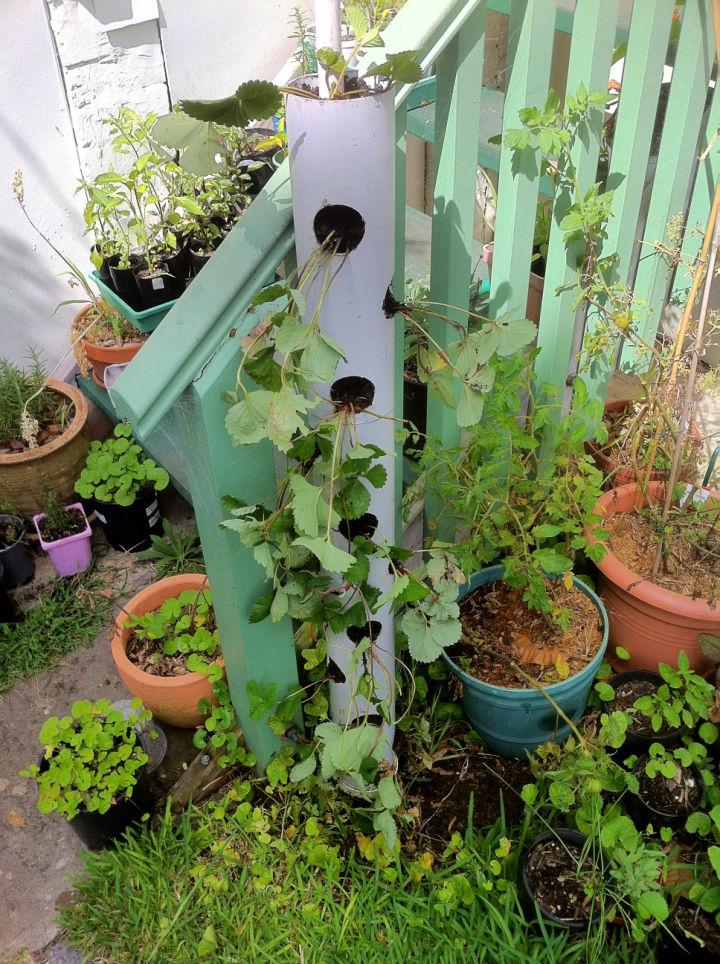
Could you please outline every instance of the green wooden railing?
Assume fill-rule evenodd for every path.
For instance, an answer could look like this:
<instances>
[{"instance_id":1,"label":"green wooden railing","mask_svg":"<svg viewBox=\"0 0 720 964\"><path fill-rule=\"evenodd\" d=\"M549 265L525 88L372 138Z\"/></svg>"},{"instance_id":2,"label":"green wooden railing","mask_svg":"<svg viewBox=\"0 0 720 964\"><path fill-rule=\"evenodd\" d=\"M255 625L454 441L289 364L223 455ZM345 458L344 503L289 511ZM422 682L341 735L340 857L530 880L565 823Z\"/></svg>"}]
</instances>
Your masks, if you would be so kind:
<instances>
[{"instance_id":1,"label":"green wooden railing","mask_svg":"<svg viewBox=\"0 0 720 964\"><path fill-rule=\"evenodd\" d=\"M119 414L131 421L139 438L162 457L161 445L170 445L182 455L208 567L231 694L247 739L262 766L280 744L264 723L249 719L246 681L277 682L280 692L298 680L291 623L248 623L246 613L263 587L263 573L235 537L218 526L225 515L220 498L227 493L256 503L273 492L274 468L271 449L261 444L241 453L232 447L224 427L225 406L220 393L234 386L240 350L237 339L257 321L248 310L251 299L293 248L289 173L284 163L118 382L114 394ZM689 195L689 224L705 223L718 170L717 151L708 155L695 174L698 154L717 128L720 112L717 95L705 112L714 48L708 0L687 0L665 124L642 238L637 237L653 130L674 1L636 2L627 37L628 49L609 173L621 182L604 252L618 252L618 280L632 281L637 241L661 241L667 217L683 209ZM384 33L386 52L418 49L425 68L436 68L432 135L436 146L431 255L431 298L466 309L470 279L475 187L481 124L486 0L410 0ZM618 26L618 0L578 0L574 18L547 16L552 0L491 0L490 7L510 12L512 69L503 105L503 127L518 126L518 110L527 104L542 105L547 93L556 25L571 33L567 91L605 89ZM499 149L499 185L490 309L494 313L525 312L539 181L534 169L515 169L509 151ZM538 336L540 377L564 393L571 363L574 295L555 289L575 279L573 252L566 252L558 226L571 199L556 198ZM669 284L687 285L662 262L640 259L636 283L647 304L643 319L645 338L653 339ZM396 289L404 285L405 146L410 88L397 91L397 222ZM596 143L576 143L574 159L581 183L594 183L598 160ZM451 443L458 437L453 415L430 403L428 427ZM398 413L402 405L402 371L396 376ZM698 242L687 236L683 250L690 255ZM602 395L607 378L597 378L592 388ZM409 107L418 108L418 98L410 96ZM397 325L398 346L404 334Z\"/></svg>"}]
</instances>

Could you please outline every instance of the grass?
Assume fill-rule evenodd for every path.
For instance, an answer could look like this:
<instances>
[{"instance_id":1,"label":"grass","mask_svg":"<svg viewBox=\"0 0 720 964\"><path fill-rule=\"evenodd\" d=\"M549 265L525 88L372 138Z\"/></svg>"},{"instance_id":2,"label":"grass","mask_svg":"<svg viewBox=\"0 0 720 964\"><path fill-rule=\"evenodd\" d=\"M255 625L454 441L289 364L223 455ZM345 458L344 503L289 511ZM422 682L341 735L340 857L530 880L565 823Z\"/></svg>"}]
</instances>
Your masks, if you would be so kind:
<instances>
[{"instance_id":1,"label":"grass","mask_svg":"<svg viewBox=\"0 0 720 964\"><path fill-rule=\"evenodd\" d=\"M70 579L55 579L43 593L42 597L30 608L23 622L16 624L0 624L0 693L9 690L16 680L26 678L57 665L62 657L80 647L89 647L105 623L112 606L112 600L98 593L103 588L97 573L90 572Z\"/></svg>"},{"instance_id":2,"label":"grass","mask_svg":"<svg viewBox=\"0 0 720 964\"><path fill-rule=\"evenodd\" d=\"M393 864L362 860L354 845L344 852L326 841L332 840L313 818L293 832L273 836L273 829L286 821L246 804L218 823L209 814L186 814L176 829L167 817L155 829L132 835L115 850L86 854L86 873L77 883L77 901L61 913L69 944L81 949L88 959L124 964L179 964L198 961L288 964L383 964L485 962L492 964L573 964L602 958L603 964L639 964L655 957L631 944L619 930L598 954L597 935L577 937L564 930L546 930L522 917L514 882L516 850L506 860L497 877L489 868L503 831L499 825L457 850L434 869L422 870L418 857L398 856Z\"/></svg>"}]
</instances>

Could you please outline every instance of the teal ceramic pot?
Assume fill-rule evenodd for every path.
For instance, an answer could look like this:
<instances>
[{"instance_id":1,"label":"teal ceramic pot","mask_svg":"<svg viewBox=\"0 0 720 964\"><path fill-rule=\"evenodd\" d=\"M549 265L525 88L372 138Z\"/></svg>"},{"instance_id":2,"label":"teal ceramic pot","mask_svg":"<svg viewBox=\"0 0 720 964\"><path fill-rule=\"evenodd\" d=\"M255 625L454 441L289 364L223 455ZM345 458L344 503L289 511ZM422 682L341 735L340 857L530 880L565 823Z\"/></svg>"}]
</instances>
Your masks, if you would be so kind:
<instances>
[{"instance_id":1,"label":"teal ceramic pot","mask_svg":"<svg viewBox=\"0 0 720 964\"><path fill-rule=\"evenodd\" d=\"M567 737L570 729L542 693L535 689L516 689L491 685L469 675L453 662L449 655L443 652L443 658L457 678L463 683L463 706L467 719L492 752L511 758L522 758L550 739L562 743ZM606 611L601 600L586 584L574 577L574 585L591 599L597 609L603 628L603 638L596 656L581 672L565 680L546 687L544 691L563 711L570 720L577 722L585 710L593 682L602 661L608 642L608 620ZM501 578L503 565L495 565L476 573L460 591L460 599L480 587Z\"/></svg>"}]
</instances>

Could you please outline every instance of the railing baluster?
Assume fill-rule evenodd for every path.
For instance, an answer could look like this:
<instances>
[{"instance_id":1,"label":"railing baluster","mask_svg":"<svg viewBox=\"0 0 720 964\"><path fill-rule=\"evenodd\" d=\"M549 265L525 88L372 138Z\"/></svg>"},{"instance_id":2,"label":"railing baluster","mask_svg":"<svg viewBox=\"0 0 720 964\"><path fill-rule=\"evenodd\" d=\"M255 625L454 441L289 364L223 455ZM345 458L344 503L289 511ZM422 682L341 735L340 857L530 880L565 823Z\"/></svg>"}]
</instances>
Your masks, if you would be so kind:
<instances>
[{"instance_id":1,"label":"railing baluster","mask_svg":"<svg viewBox=\"0 0 720 964\"><path fill-rule=\"evenodd\" d=\"M555 386L558 399L563 399L572 339L575 291L569 290L555 294L557 288L575 282L577 258L582 255L582 242L574 243L567 252L559 225L574 200L568 192L562 192L555 201L546 265L543 299L537 343L541 351L535 366L539 382ZM568 68L567 93L573 95L583 83L589 92L606 89L608 73L614 42L619 0L578 0ZM599 111L597 128L584 144L579 138L574 145L571 159L576 169L578 182L583 190L595 183L599 152L599 139L601 135L602 115Z\"/></svg>"},{"instance_id":2,"label":"railing baluster","mask_svg":"<svg viewBox=\"0 0 720 964\"><path fill-rule=\"evenodd\" d=\"M683 15L681 31L668 104L644 236L649 244L663 240L670 217L684 209L688 182L696 157L696 150L707 92L715 55L713 26L706 0L687 0ZM667 285L670 267L664 259L653 254L646 244L641 253L634 285L637 300L645 303L640 320L639 333L650 345L654 342ZM630 364L633 359L632 346L626 345L622 360Z\"/></svg>"},{"instance_id":3,"label":"railing baluster","mask_svg":"<svg viewBox=\"0 0 720 964\"><path fill-rule=\"evenodd\" d=\"M529 151L516 158L503 146L499 166L498 211L496 223L489 312L495 317L509 311L524 315L526 306L539 185L536 161ZM503 129L521 126L517 112L525 106L543 106L547 95L554 35L554 18L548 15L548 4L543 0L528 0L517 44L514 63L505 101Z\"/></svg>"},{"instance_id":4,"label":"railing baluster","mask_svg":"<svg viewBox=\"0 0 720 964\"><path fill-rule=\"evenodd\" d=\"M624 66L620 99L611 155L608 183L612 186L622 175L622 179L614 189L613 214L609 223L603 253L617 253L618 261L613 275L621 282L627 281L633 251L658 100L675 0L656 0L651 4L634 4L628 41L628 51ZM604 399L610 372L609 365L606 370L586 374L585 379L591 394ZM591 311L588 315L587 333L593 333L596 317Z\"/></svg>"}]
</instances>

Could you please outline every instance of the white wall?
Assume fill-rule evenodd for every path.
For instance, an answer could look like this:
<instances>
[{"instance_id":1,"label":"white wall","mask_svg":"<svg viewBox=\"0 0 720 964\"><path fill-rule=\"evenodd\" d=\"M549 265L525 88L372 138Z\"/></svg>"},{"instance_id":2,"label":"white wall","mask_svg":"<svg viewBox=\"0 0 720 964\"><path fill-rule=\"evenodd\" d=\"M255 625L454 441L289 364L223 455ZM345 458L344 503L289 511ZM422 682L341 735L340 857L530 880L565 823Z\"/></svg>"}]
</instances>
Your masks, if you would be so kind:
<instances>
[{"instance_id":1,"label":"white wall","mask_svg":"<svg viewBox=\"0 0 720 964\"><path fill-rule=\"evenodd\" d=\"M83 238L80 198L73 195L80 175L93 175L110 163L107 133L100 120L125 103L141 111L166 111L170 102L182 97L214 97L229 94L245 79L273 79L292 52L293 42L287 39L289 14L297 1L307 8L307 0L0 0L0 34L3 38L3 54L0 58L0 354L21 363L28 343L40 346L52 368L68 350L66 332L74 310L68 307L53 315L57 303L73 295L58 275L64 267L25 223L10 190L10 182L17 166L23 168L27 208L57 246L80 265L89 269L87 238ZM114 18L135 22L112 30ZM71 369L71 358L60 367L62 373Z\"/></svg>"},{"instance_id":2,"label":"white wall","mask_svg":"<svg viewBox=\"0 0 720 964\"><path fill-rule=\"evenodd\" d=\"M73 258L82 258L85 247L82 237L82 223L73 194L80 168L44 4L25 0L1 0L0 5L0 34L4 39L0 67L0 355L21 361L28 343L41 346L52 364L66 351L66 332L72 309L53 315L56 304L71 295L66 282L57 277L63 266L27 225L9 187L15 168L23 168L26 207L49 237Z\"/></svg>"},{"instance_id":3,"label":"white wall","mask_svg":"<svg viewBox=\"0 0 720 964\"><path fill-rule=\"evenodd\" d=\"M250 79L272 79L293 51L293 42L287 39L290 29L288 19L294 6L299 6L307 11L313 8L312 0L202 0L202 16L198 18L198 0L160 0L160 23L170 92L174 101L181 98L214 98L230 95L242 81Z\"/></svg>"}]
</instances>

